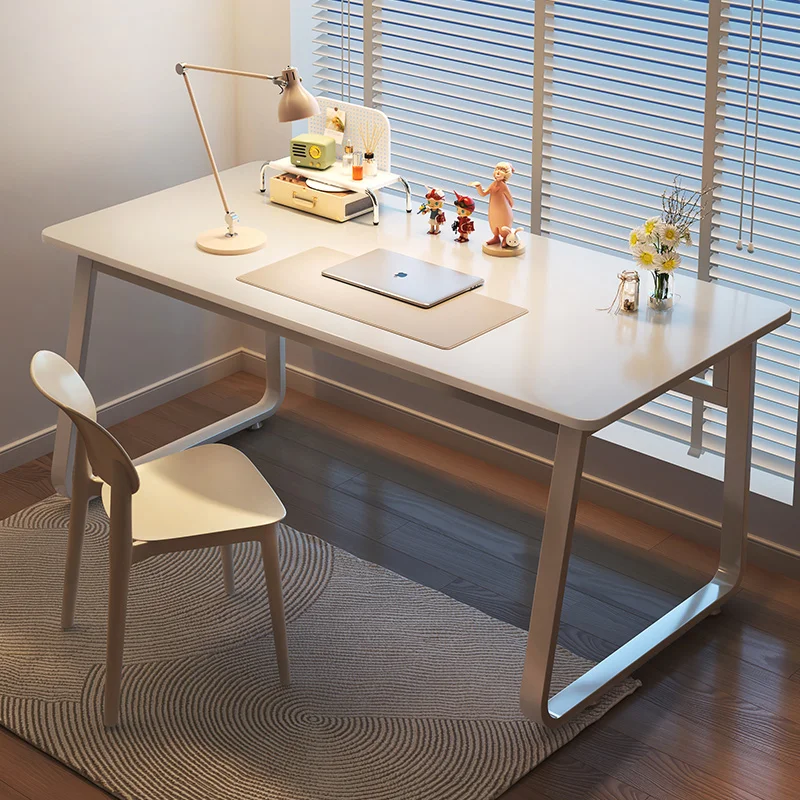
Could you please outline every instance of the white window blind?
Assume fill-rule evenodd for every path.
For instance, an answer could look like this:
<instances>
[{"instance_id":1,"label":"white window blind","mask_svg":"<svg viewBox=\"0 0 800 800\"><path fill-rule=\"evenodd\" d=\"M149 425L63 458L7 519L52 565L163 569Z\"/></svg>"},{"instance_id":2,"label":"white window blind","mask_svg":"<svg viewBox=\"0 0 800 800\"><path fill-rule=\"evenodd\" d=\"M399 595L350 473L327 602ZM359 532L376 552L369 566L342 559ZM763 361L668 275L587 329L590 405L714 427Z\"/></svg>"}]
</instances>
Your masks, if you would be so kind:
<instances>
[{"instance_id":1,"label":"white window blind","mask_svg":"<svg viewBox=\"0 0 800 800\"><path fill-rule=\"evenodd\" d=\"M714 221L711 260L711 277L724 284L790 303L794 311L800 311L800 3L766 0L762 27L759 2L755 3L753 33L750 37L751 2L736 0L725 4L716 145ZM794 320L758 342L753 449L753 464L788 477L794 474L798 395L798 356L800 352L800 329ZM724 453L725 411L711 407L704 413L704 445ZM751 213L753 218L753 254L748 253ZM741 210L743 249L737 250ZM749 136L745 145L745 116ZM742 164L745 177L742 199ZM761 53L761 69L758 75L759 49ZM755 192L752 178L755 168Z\"/></svg>"},{"instance_id":2,"label":"white window blind","mask_svg":"<svg viewBox=\"0 0 800 800\"><path fill-rule=\"evenodd\" d=\"M466 193L469 181L489 182L494 164L507 159L514 165L515 220L529 225L531 186L531 120L533 101L533 6L530 0L498 0L494 2L451 0L445 8L435 0L372 0L372 104L388 115L392 126L392 164L419 192L426 184ZM335 52L342 37L339 29L342 5L347 13L347 1L317 0L317 86L330 96L341 97L341 56ZM353 85L363 86L363 71L353 74ZM352 13L364 14L362 3L353 4ZM481 213L486 202L477 198Z\"/></svg>"},{"instance_id":3,"label":"white window blind","mask_svg":"<svg viewBox=\"0 0 800 800\"><path fill-rule=\"evenodd\" d=\"M686 189L713 188L713 213L694 234L676 279L676 293L690 274L787 301L800 311L800 2L765 0L762 26L759 0L755 0L753 36L750 31L751 0L451 0L446 7L432 0L314 0L316 91L380 107L392 121L393 167L407 178L418 195L426 184L461 190L471 179L485 181L497 160L511 160L517 171L513 180L517 220L549 235L601 250L627 255L627 232L645 218L659 213L661 194L677 175ZM800 328L794 321L759 343L753 465L784 476L794 475ZM630 416L629 423L713 452L724 452L725 411L671 392ZM755 252L747 253L752 210ZM736 250L741 211L744 248ZM649 292L649 275L643 275L643 292ZM746 178L744 195L741 190L743 160ZM534 8L541 26L535 37ZM533 92L537 78L544 90ZM535 65L534 52L545 53Z\"/></svg>"},{"instance_id":4,"label":"white window blind","mask_svg":"<svg viewBox=\"0 0 800 800\"><path fill-rule=\"evenodd\" d=\"M364 3L358 0L314 0L314 41L315 93L359 103L364 102Z\"/></svg>"},{"instance_id":5,"label":"white window blind","mask_svg":"<svg viewBox=\"0 0 800 800\"><path fill-rule=\"evenodd\" d=\"M546 18L546 63L544 100L542 232L571 242L628 256L627 238L629 230L660 211L662 191L679 175L686 189L700 191L703 146L708 4L702 0L654 0L645 3L626 0L556 0ZM692 399L671 392L630 415L629 422L690 443L692 427ZM695 246L685 250L680 272L697 274L697 230L693 231ZM649 293L651 277L642 274L642 294ZM680 293L681 273L676 278L676 291Z\"/></svg>"},{"instance_id":6,"label":"white window blind","mask_svg":"<svg viewBox=\"0 0 800 800\"><path fill-rule=\"evenodd\" d=\"M430 184L466 193L469 181L487 182L497 161L510 160L517 171L513 178L516 219L527 225L530 220L531 153L531 121L533 97L533 8L529 0L508 0L504 2L475 2L471 0L449 0L445 7L436 0L374 0L374 105L384 111L391 121L394 136L393 167L418 185Z\"/></svg>"}]
</instances>

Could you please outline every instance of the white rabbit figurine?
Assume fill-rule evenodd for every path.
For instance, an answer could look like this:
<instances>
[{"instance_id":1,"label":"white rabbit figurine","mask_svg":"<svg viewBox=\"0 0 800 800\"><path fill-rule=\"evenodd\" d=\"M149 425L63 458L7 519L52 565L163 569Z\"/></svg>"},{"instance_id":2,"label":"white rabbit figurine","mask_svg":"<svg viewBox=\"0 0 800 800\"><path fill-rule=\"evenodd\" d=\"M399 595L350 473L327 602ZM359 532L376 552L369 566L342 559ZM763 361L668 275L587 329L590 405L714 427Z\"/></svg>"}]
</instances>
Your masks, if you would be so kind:
<instances>
[{"instance_id":1,"label":"white rabbit figurine","mask_svg":"<svg viewBox=\"0 0 800 800\"><path fill-rule=\"evenodd\" d=\"M516 249L520 247L521 243L520 239L518 235L522 228L511 229L509 226L504 226L500 229L501 239L501 246L510 249Z\"/></svg>"}]
</instances>

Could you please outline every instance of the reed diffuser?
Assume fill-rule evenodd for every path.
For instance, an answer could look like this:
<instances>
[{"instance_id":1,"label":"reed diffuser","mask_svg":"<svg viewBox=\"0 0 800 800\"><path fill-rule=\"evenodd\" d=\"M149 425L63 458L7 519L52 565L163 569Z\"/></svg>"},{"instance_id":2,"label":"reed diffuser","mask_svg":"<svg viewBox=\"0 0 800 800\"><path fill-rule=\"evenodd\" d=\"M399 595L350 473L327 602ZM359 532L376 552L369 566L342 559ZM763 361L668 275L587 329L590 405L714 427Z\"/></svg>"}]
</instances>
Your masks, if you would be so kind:
<instances>
[{"instance_id":1,"label":"reed diffuser","mask_svg":"<svg viewBox=\"0 0 800 800\"><path fill-rule=\"evenodd\" d=\"M383 125L380 123L370 123L360 127L360 134L364 150L364 173L365 177L373 177L377 175L378 170L375 155L375 151L383 133Z\"/></svg>"}]
</instances>

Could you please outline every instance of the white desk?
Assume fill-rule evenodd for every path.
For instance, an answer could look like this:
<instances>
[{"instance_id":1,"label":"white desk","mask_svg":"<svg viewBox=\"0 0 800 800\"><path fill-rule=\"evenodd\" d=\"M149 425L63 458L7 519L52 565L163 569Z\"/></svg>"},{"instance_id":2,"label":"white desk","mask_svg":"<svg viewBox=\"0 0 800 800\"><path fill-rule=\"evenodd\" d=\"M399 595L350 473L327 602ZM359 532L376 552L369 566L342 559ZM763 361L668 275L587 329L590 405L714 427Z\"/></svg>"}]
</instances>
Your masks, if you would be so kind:
<instances>
[{"instance_id":1,"label":"white desk","mask_svg":"<svg viewBox=\"0 0 800 800\"><path fill-rule=\"evenodd\" d=\"M746 542L756 339L787 321L791 311L783 305L678 275L676 287L681 297L671 312L659 316L643 308L636 317L607 315L595 309L609 302L616 288L616 274L630 262L533 236L523 257L497 260L481 254L478 234L471 245L456 245L446 229L438 238L427 235L424 223L400 210L386 209L383 226L354 221L341 225L267 203L258 190L260 161L227 171L222 178L244 224L264 229L271 235L266 250L242 256L222 257L201 252L193 245L197 232L217 223L220 203L209 177L47 228L43 239L77 254L78 262L66 357L82 372L85 366L95 274L102 272L263 328L267 338L267 389L260 403L149 455L145 459L226 436L275 413L285 393L284 338L289 338L439 390L458 398L557 432L557 444L521 690L521 707L528 716L550 727L568 720L645 661L719 607L741 582ZM585 446L588 436L668 390L678 388L728 407L728 431L720 567L711 582L547 702L549 691ZM530 313L455 349L443 351L238 282L236 276L320 244L357 255L382 246L485 277L482 293L529 308ZM64 417L59 420L52 482L67 494L72 430ZM716 364L714 383L693 382L691 377Z\"/></svg>"}]
</instances>

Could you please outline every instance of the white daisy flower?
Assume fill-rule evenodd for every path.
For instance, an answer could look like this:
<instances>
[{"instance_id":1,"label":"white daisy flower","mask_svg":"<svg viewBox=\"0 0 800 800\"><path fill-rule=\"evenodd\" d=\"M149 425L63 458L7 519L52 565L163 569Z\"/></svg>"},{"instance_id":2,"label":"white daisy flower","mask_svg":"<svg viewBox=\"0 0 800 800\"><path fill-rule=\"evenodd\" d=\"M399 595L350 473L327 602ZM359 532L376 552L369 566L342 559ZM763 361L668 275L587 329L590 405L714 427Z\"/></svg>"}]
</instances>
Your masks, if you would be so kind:
<instances>
[{"instance_id":1,"label":"white daisy flower","mask_svg":"<svg viewBox=\"0 0 800 800\"><path fill-rule=\"evenodd\" d=\"M650 239L645 232L644 226L640 226L631 230L629 236L629 245L631 252L634 252L636 248L641 245L650 243Z\"/></svg>"},{"instance_id":2,"label":"white daisy flower","mask_svg":"<svg viewBox=\"0 0 800 800\"><path fill-rule=\"evenodd\" d=\"M677 247L681 241L681 233L675 225L665 223L661 223L657 226L658 232L658 236L661 243L671 248Z\"/></svg>"},{"instance_id":3,"label":"white daisy flower","mask_svg":"<svg viewBox=\"0 0 800 800\"><path fill-rule=\"evenodd\" d=\"M638 246L632 251L637 265L647 270L654 270L658 268L658 253L656 249L652 244L647 243Z\"/></svg>"},{"instance_id":4,"label":"white daisy flower","mask_svg":"<svg viewBox=\"0 0 800 800\"><path fill-rule=\"evenodd\" d=\"M656 227L660 222L660 217L651 217L645 221L643 226L645 233L648 237L652 237L655 233Z\"/></svg>"},{"instance_id":5,"label":"white daisy flower","mask_svg":"<svg viewBox=\"0 0 800 800\"><path fill-rule=\"evenodd\" d=\"M671 272L680 266L682 258L680 254L675 250L669 249L662 253L656 253L656 263L659 271L667 272Z\"/></svg>"}]
</instances>

